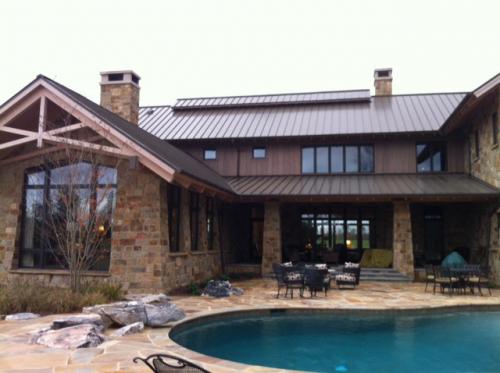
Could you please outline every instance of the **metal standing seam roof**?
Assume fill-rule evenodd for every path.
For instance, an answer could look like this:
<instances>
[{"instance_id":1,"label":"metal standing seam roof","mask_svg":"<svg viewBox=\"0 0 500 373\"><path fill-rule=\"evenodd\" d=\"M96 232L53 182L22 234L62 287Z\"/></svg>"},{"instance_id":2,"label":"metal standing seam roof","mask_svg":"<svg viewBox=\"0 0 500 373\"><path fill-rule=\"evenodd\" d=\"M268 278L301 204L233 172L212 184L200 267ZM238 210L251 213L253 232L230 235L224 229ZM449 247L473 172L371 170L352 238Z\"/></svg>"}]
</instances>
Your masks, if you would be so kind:
<instances>
[{"instance_id":1,"label":"metal standing seam roof","mask_svg":"<svg viewBox=\"0 0 500 373\"><path fill-rule=\"evenodd\" d=\"M369 100L362 100L358 102L290 102L285 105L255 104L221 107L200 107L194 102L195 108L179 108L168 106L144 107L139 110L139 126L145 130L163 140L187 140L309 136L357 134L431 132L438 131L466 96L468 93L437 93L433 94L399 95L387 96L374 96Z\"/></svg>"},{"instance_id":2,"label":"metal standing seam roof","mask_svg":"<svg viewBox=\"0 0 500 373\"><path fill-rule=\"evenodd\" d=\"M106 123L144 149L157 157L178 172L189 176L225 191L232 192L225 179L200 161L165 141L163 141L140 128L136 125L125 120L119 116L72 90L40 74L37 79L42 79L79 104L88 110L101 120Z\"/></svg>"},{"instance_id":3,"label":"metal standing seam roof","mask_svg":"<svg viewBox=\"0 0 500 373\"><path fill-rule=\"evenodd\" d=\"M465 174L430 174L426 175L418 174L376 174L372 175L315 175L307 176L303 175L291 176L261 176L233 177L227 178L228 183L238 195L247 196L337 196L341 197L356 196L456 196L474 196L498 197L499 193L497 189L486 184Z\"/></svg>"}]
</instances>

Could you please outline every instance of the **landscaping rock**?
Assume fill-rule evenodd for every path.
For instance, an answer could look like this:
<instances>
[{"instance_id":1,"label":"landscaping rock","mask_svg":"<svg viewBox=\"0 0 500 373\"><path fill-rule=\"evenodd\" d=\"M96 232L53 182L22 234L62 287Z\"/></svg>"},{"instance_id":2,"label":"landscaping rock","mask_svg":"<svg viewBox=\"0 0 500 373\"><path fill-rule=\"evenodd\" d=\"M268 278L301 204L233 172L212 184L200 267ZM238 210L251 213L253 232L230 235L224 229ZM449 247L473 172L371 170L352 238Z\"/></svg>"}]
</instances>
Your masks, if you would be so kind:
<instances>
[{"instance_id":1,"label":"landscaping rock","mask_svg":"<svg viewBox=\"0 0 500 373\"><path fill-rule=\"evenodd\" d=\"M133 294L132 295L128 295L125 299L129 301L135 301L140 302L146 304L164 304L169 302L171 298L164 294Z\"/></svg>"},{"instance_id":2,"label":"landscaping rock","mask_svg":"<svg viewBox=\"0 0 500 373\"><path fill-rule=\"evenodd\" d=\"M227 297L233 295L238 295L238 296L243 294L243 290L239 288L233 287L229 281L210 280L206 286L202 293L203 296L210 296L219 298L220 297Z\"/></svg>"},{"instance_id":3,"label":"landscaping rock","mask_svg":"<svg viewBox=\"0 0 500 373\"><path fill-rule=\"evenodd\" d=\"M82 324L55 330L42 331L36 337L33 342L53 348L73 349L80 348L95 347L101 344L105 339L103 335L101 335L95 325L89 324Z\"/></svg>"},{"instance_id":4,"label":"landscaping rock","mask_svg":"<svg viewBox=\"0 0 500 373\"><path fill-rule=\"evenodd\" d=\"M17 320L15 321L28 320L35 319L40 317L40 315L39 314L29 313L19 313L15 314L7 315L5 318L6 321L10 321Z\"/></svg>"},{"instance_id":5,"label":"landscaping rock","mask_svg":"<svg viewBox=\"0 0 500 373\"><path fill-rule=\"evenodd\" d=\"M53 321L51 327L52 330L56 330L72 326L84 324L91 324L95 326L100 332L104 331L105 327L103 320L99 314L81 314L79 315L74 315L67 317L59 319Z\"/></svg>"},{"instance_id":6,"label":"landscaping rock","mask_svg":"<svg viewBox=\"0 0 500 373\"><path fill-rule=\"evenodd\" d=\"M142 322L138 322L126 326L119 329L114 332L113 335L115 337L119 337L127 335L134 334L140 332L144 330L144 323Z\"/></svg>"},{"instance_id":7,"label":"landscaping rock","mask_svg":"<svg viewBox=\"0 0 500 373\"><path fill-rule=\"evenodd\" d=\"M153 327L158 327L165 326L170 323L183 319L185 315L184 311L171 302L166 304L157 305L147 304L145 306L146 316L146 320L145 325Z\"/></svg>"},{"instance_id":8,"label":"landscaping rock","mask_svg":"<svg viewBox=\"0 0 500 373\"><path fill-rule=\"evenodd\" d=\"M146 315L144 305L142 302L134 301L128 302L118 302L109 304L99 305L84 308L82 313L91 314L99 314L107 327L113 325L124 326L138 322L144 322L146 319Z\"/></svg>"}]
</instances>

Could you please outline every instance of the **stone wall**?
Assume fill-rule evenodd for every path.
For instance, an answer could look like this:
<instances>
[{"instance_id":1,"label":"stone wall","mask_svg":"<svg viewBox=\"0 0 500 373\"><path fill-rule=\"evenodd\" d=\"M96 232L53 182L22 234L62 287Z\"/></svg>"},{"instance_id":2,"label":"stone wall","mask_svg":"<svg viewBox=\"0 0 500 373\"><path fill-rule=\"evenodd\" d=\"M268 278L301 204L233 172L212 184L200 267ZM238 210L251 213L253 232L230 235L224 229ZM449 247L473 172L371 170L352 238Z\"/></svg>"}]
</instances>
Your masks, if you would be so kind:
<instances>
[{"instance_id":1,"label":"stone wall","mask_svg":"<svg viewBox=\"0 0 500 373\"><path fill-rule=\"evenodd\" d=\"M281 263L282 256L281 233L281 226L280 205L276 202L266 202L264 210L264 221L263 244L263 248L261 270L261 274L266 275L272 273L272 263Z\"/></svg>"},{"instance_id":2,"label":"stone wall","mask_svg":"<svg viewBox=\"0 0 500 373\"><path fill-rule=\"evenodd\" d=\"M414 275L414 267L413 250L412 235L411 212L409 203L405 202L394 202L393 209L394 216L393 217L393 268L413 279Z\"/></svg>"},{"instance_id":3,"label":"stone wall","mask_svg":"<svg viewBox=\"0 0 500 373\"><path fill-rule=\"evenodd\" d=\"M139 87L131 83L118 83L116 84L101 84L101 105L107 109L119 115L130 122L137 124L138 123L139 105L139 93L140 91Z\"/></svg>"},{"instance_id":4,"label":"stone wall","mask_svg":"<svg viewBox=\"0 0 500 373\"><path fill-rule=\"evenodd\" d=\"M220 273L219 234L215 235L214 250L207 251L206 228L204 211L205 199L201 195L200 202L202 209L200 213L200 250L191 253L189 227L189 204L187 190L182 191L183 206L181 211L182 219L182 251L178 253L169 253L166 183L154 174L140 166L131 171L127 161L119 166L116 203L113 224L112 243L109 273L89 273L89 278L122 283L123 289L134 292L168 291L175 288L188 285L192 281L203 281ZM0 283L16 278L28 278L54 286L67 286L69 278L67 271L61 270L31 269L18 268L18 252L21 228L21 208L23 191L24 169L41 164L39 158L0 168ZM217 219L215 223L215 233L218 229Z\"/></svg>"}]
</instances>

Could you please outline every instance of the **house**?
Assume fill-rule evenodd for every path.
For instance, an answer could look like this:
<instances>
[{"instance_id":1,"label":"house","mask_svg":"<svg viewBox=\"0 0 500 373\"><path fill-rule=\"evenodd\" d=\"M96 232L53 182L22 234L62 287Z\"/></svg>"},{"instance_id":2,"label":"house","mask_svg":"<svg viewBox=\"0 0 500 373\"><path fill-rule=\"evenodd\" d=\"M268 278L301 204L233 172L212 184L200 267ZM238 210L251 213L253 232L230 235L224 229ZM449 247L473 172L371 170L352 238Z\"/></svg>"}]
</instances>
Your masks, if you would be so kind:
<instances>
[{"instance_id":1,"label":"house","mask_svg":"<svg viewBox=\"0 0 500 373\"><path fill-rule=\"evenodd\" d=\"M376 69L374 74L375 96L368 89L345 91L180 99L172 106L139 107L140 77L132 71L101 72L101 104L97 104L61 84L40 75L0 107L0 282L10 278L35 278L52 285L64 284L68 275L44 240L41 223L51 212L46 207L52 191L64 185L64 178L54 181L53 175L65 173L49 166L39 167L49 155L60 152L64 145L97 152L112 191L107 198L110 229L103 260L85 276L118 281L133 293L177 288L225 272L256 272L267 276L272 270L272 263L288 260L339 261L359 259L363 253L385 252L395 270L411 278L426 264L440 262L450 251L459 251L468 261L490 265L492 279L500 283L499 215L500 155L498 148L498 113L500 109L500 73L471 92L392 95L392 69ZM99 187L83 183L84 193L99 193Z\"/></svg>"}]
</instances>

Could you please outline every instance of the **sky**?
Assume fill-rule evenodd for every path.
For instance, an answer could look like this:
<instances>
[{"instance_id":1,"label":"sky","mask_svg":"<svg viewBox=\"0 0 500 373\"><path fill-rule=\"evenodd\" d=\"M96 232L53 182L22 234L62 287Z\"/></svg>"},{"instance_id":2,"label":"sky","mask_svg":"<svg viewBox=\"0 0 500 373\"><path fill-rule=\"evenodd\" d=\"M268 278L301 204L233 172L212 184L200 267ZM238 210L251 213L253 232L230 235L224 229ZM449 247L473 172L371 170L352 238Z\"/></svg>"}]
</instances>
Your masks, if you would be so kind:
<instances>
[{"instance_id":1,"label":"sky","mask_svg":"<svg viewBox=\"0 0 500 373\"><path fill-rule=\"evenodd\" d=\"M421 0L417 1L395 0L297 0L119 0L44 0L0 0L0 24L1 66L0 102L5 101L41 73L98 102L100 71L131 69L141 76L141 105L173 104L176 98L191 97L339 90L369 88L373 91L373 69L383 67L393 67L393 94L412 93L470 91L500 72L500 0Z\"/></svg>"}]
</instances>

